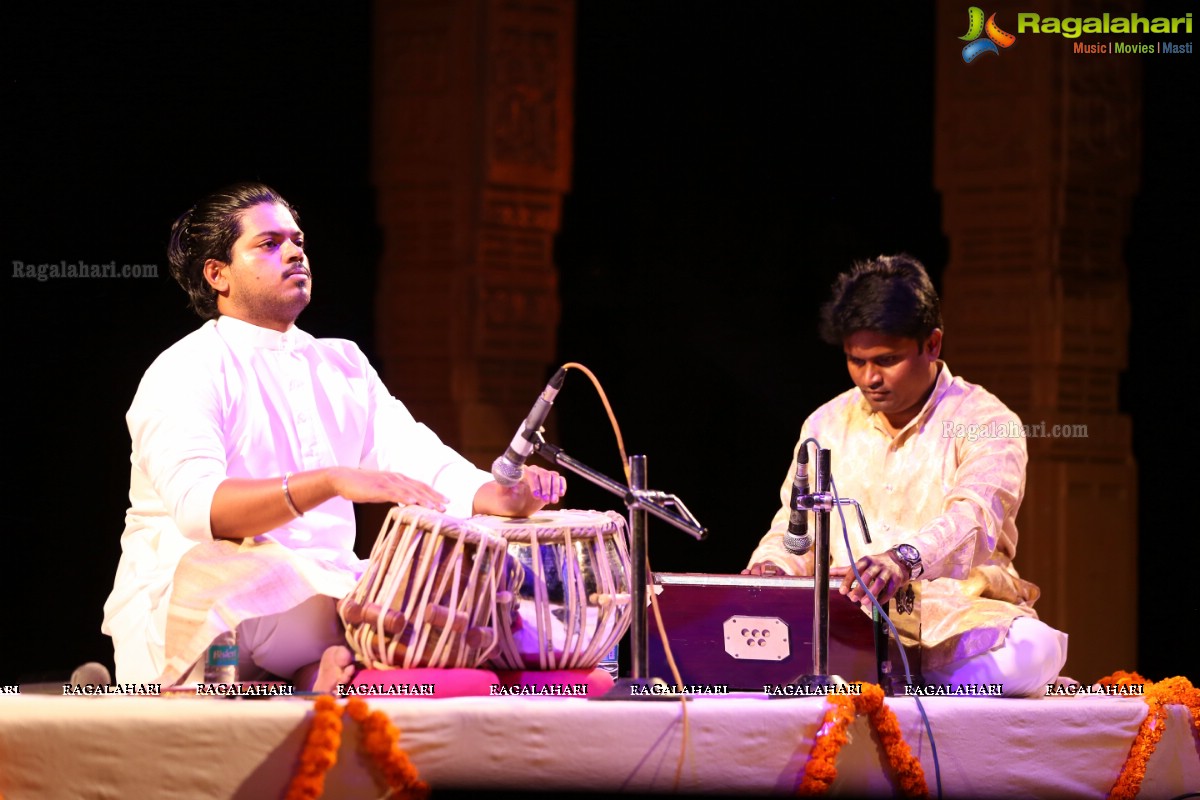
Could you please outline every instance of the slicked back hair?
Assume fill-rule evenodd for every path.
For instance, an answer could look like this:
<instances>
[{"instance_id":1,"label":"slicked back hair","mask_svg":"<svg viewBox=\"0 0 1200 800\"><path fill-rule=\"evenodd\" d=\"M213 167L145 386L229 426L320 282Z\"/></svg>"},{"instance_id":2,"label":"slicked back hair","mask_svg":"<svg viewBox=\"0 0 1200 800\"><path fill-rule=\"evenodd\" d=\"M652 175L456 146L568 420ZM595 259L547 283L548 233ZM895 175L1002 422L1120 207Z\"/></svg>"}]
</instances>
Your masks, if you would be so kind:
<instances>
[{"instance_id":1,"label":"slicked back hair","mask_svg":"<svg viewBox=\"0 0 1200 800\"><path fill-rule=\"evenodd\" d=\"M171 274L188 295L191 308L203 319L214 319L219 316L216 292L204 277L204 265L211 258L227 263L231 260L233 245L242 232L241 218L245 210L261 204L280 204L287 208L298 222L298 213L279 193L267 185L256 182L240 182L216 191L199 200L173 223L168 248L168 257Z\"/></svg>"}]
</instances>

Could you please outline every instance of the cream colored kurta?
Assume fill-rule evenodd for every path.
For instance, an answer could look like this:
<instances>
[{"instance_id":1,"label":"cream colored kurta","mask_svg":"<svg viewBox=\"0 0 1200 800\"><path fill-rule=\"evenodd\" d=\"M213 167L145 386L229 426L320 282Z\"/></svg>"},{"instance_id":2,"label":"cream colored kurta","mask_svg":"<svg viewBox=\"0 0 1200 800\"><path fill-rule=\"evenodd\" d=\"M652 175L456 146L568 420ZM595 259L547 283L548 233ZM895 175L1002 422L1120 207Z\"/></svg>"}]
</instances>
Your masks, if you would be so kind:
<instances>
[{"instance_id":1,"label":"cream colored kurta","mask_svg":"<svg viewBox=\"0 0 1200 800\"><path fill-rule=\"evenodd\" d=\"M1038 616L1032 607L1040 592L1034 584L1021 580L1012 564L1018 538L1015 520L1024 492L1027 452L1018 417L986 390L952 375L942 361L933 391L921 412L893 438L856 387L818 408L803 424L800 443L813 436L831 455L832 475L839 497L857 499L865 513L872 543L867 545L852 507L845 514L853 558L882 552L899 543L910 543L919 550L926 571L915 585L920 594L924 668L929 669L983 653L1002 644L1013 618ZM799 444L780 492L781 506L749 563L771 560L792 575L812 575L813 553L797 558L784 548L782 539L789 523L789 502ZM834 566L849 566L850 560L837 511L831 513L831 561Z\"/></svg>"}]
</instances>

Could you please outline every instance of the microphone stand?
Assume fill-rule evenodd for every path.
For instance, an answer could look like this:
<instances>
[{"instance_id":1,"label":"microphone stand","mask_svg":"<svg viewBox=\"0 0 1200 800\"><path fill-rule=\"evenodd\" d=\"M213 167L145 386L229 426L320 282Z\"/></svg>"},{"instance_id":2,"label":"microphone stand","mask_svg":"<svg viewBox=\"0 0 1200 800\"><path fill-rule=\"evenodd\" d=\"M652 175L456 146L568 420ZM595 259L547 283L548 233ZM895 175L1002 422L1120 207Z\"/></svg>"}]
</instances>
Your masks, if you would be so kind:
<instances>
[{"instance_id":1,"label":"microphone stand","mask_svg":"<svg viewBox=\"0 0 1200 800\"><path fill-rule=\"evenodd\" d=\"M617 679L612 690L603 695L602 699L671 699L670 694L654 694L650 688L655 685L666 687L666 683L660 678L648 676L647 609L647 596L649 577L647 568L648 541L647 537L648 515L652 515L691 535L698 540L706 539L708 533L677 496L646 489L646 457L641 455L630 456L630 486L620 483L592 469L567 454L559 447L547 442L539 430L532 438L534 450L552 463L565 468L623 499L629 514L631 565L631 600L633 607L631 626L631 677Z\"/></svg>"},{"instance_id":2,"label":"microphone stand","mask_svg":"<svg viewBox=\"0 0 1200 800\"><path fill-rule=\"evenodd\" d=\"M872 542L866 518L859 501L849 498L834 498L832 492L831 455L829 449L819 449L818 453L815 491L797 496L794 510L814 513L814 591L812 645L813 668L812 673L800 675L792 681L792 685L807 688L824 687L847 684L841 676L829 674L829 580L830 512L834 506L853 506L856 510L862 534L866 545ZM888 680L891 668L888 658L888 641L886 627L878 609L873 609L873 615L877 671L881 687ZM882 604L885 615L889 604ZM784 698L788 695L772 695Z\"/></svg>"},{"instance_id":3,"label":"microphone stand","mask_svg":"<svg viewBox=\"0 0 1200 800\"><path fill-rule=\"evenodd\" d=\"M798 497L797 506L804 511L812 510L814 514L814 595L812 645L813 665L812 673L801 675L793 683L805 687L824 687L846 683L840 676L830 676L828 666L829 642L829 579L830 511L834 502L830 493L831 477L831 454L829 449L818 449L815 492Z\"/></svg>"}]
</instances>

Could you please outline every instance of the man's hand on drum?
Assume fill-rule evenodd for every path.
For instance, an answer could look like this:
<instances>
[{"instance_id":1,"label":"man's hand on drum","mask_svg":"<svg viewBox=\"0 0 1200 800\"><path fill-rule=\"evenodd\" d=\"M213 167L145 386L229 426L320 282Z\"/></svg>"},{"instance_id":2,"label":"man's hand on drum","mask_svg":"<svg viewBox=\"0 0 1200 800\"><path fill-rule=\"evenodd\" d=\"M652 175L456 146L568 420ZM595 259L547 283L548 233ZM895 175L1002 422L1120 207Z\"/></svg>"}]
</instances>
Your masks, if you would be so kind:
<instances>
[{"instance_id":1,"label":"man's hand on drum","mask_svg":"<svg viewBox=\"0 0 1200 800\"><path fill-rule=\"evenodd\" d=\"M240 539L267 532L337 496L359 503L391 503L419 505L445 512L447 498L426 484L396 473L345 467L330 467L291 473L281 482L282 476L261 479L227 478L221 482L213 496L210 512L210 528L213 538Z\"/></svg>"},{"instance_id":2,"label":"man's hand on drum","mask_svg":"<svg viewBox=\"0 0 1200 800\"><path fill-rule=\"evenodd\" d=\"M329 477L335 494L356 503L395 503L405 505L418 505L444 512L449 499L428 485L399 473L344 467L330 468Z\"/></svg>"},{"instance_id":3,"label":"man's hand on drum","mask_svg":"<svg viewBox=\"0 0 1200 800\"><path fill-rule=\"evenodd\" d=\"M474 513L513 517L525 517L536 512L546 505L558 502L566 491L566 479L557 472L532 465L525 465L522 480L510 487L503 487L494 481L484 484L474 496Z\"/></svg>"},{"instance_id":4,"label":"man's hand on drum","mask_svg":"<svg viewBox=\"0 0 1200 800\"><path fill-rule=\"evenodd\" d=\"M530 494L544 505L558 502L566 491L566 480L562 475L555 471L535 466L526 466L521 484L527 487Z\"/></svg>"}]
</instances>

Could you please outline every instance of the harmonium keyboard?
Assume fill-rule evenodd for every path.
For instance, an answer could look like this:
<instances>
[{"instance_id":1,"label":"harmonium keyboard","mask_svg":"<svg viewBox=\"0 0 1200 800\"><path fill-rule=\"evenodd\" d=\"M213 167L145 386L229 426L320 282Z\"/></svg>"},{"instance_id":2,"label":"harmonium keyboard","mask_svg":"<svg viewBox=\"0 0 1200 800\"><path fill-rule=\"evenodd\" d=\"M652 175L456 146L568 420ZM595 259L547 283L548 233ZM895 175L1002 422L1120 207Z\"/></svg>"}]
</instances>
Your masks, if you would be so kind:
<instances>
[{"instance_id":1,"label":"harmonium keyboard","mask_svg":"<svg viewBox=\"0 0 1200 800\"><path fill-rule=\"evenodd\" d=\"M795 684L801 677L813 674L814 577L728 575L687 573L653 573L652 581L672 655L685 686L723 686L732 691L763 691L767 687ZM839 594L840 578L829 578L827 673L851 682L875 683L891 694L902 694L907 679L900 653L904 651L913 683L920 683L920 600L909 585L885 607L902 637L898 644L880 614L869 615L856 603ZM650 676L674 683L654 613L648 610L647 660Z\"/></svg>"}]
</instances>

